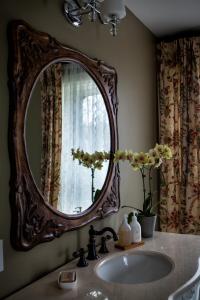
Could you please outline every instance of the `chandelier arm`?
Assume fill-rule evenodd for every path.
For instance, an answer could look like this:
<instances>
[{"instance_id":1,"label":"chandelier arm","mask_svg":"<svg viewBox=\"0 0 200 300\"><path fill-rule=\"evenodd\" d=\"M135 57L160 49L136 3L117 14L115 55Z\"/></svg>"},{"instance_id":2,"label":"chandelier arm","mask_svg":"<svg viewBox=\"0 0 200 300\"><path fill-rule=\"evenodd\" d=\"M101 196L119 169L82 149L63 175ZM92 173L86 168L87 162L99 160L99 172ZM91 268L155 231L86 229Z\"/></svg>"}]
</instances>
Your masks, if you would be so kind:
<instances>
[{"instance_id":1,"label":"chandelier arm","mask_svg":"<svg viewBox=\"0 0 200 300\"><path fill-rule=\"evenodd\" d=\"M73 0L73 1L75 5L75 6L73 5L71 9L70 9L69 7L67 12L67 13L71 14L76 11L85 10L89 7L89 3L86 3L85 6L81 6L78 0ZM65 1L64 3L68 5L68 8L70 4L70 2L66 0L65 0Z\"/></svg>"},{"instance_id":2,"label":"chandelier arm","mask_svg":"<svg viewBox=\"0 0 200 300\"><path fill-rule=\"evenodd\" d=\"M91 4L89 2L87 6L91 7L94 11L95 10L96 13L100 14L100 11L96 8L97 7Z\"/></svg>"},{"instance_id":3,"label":"chandelier arm","mask_svg":"<svg viewBox=\"0 0 200 300\"><path fill-rule=\"evenodd\" d=\"M110 23L104 20L103 19L101 15L102 14L98 14L98 18L101 24L106 25L107 25L109 24Z\"/></svg>"},{"instance_id":4,"label":"chandelier arm","mask_svg":"<svg viewBox=\"0 0 200 300\"><path fill-rule=\"evenodd\" d=\"M91 11L89 10L87 11L83 10L85 11L80 11L78 10L79 9L75 10L80 12L78 13L72 14L74 13L68 12L68 14L72 17L79 17L87 14Z\"/></svg>"},{"instance_id":5,"label":"chandelier arm","mask_svg":"<svg viewBox=\"0 0 200 300\"><path fill-rule=\"evenodd\" d=\"M68 9L68 11L66 13L70 15L72 17L79 17L83 15L89 14L91 10L91 9L97 13L99 15L100 15L100 11L93 5L89 3L88 2L85 6L81 6L77 0L74 0L75 5L77 6L76 8Z\"/></svg>"},{"instance_id":6,"label":"chandelier arm","mask_svg":"<svg viewBox=\"0 0 200 300\"><path fill-rule=\"evenodd\" d=\"M118 17L114 12L113 14L109 13L108 12L107 17L103 17L99 9L100 6L102 1L98 0L88 0L85 4L79 0L66 0L64 1L65 5L64 7L65 11L65 17L67 18L68 22L74 26L79 27L83 22L82 16L87 15L89 15L90 22L94 22L98 16L98 18L99 22L104 25L109 25L110 27L110 32L112 36L116 36L117 34L117 26L120 22L120 17ZM123 12L120 16L124 17ZM83 5L80 4L82 3Z\"/></svg>"},{"instance_id":7,"label":"chandelier arm","mask_svg":"<svg viewBox=\"0 0 200 300\"><path fill-rule=\"evenodd\" d=\"M77 8L78 6L80 10L82 7L79 2L78 0L73 0L74 2L77 6ZM87 4L86 3L86 5L87 5Z\"/></svg>"}]
</instances>

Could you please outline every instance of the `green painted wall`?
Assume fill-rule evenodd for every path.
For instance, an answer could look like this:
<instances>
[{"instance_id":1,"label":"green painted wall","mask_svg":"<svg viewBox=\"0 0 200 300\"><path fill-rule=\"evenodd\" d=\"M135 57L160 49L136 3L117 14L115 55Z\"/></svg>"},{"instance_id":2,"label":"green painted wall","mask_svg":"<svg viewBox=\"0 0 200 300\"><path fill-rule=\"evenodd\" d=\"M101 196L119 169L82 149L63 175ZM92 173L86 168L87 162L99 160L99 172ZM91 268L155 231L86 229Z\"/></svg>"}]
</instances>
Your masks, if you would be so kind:
<instances>
[{"instance_id":1,"label":"green painted wall","mask_svg":"<svg viewBox=\"0 0 200 300\"><path fill-rule=\"evenodd\" d=\"M8 21L15 19L22 19L26 21L36 29L47 32L61 42L77 49L93 57L103 60L116 68L118 75L119 121L119 133L120 147L137 150L147 150L154 145L156 137L156 95L155 62L155 42L151 33L137 19L133 14L127 11L127 16L121 23L118 36L114 38L109 35L108 28L98 24L93 25L88 22L78 30L72 27L66 22L62 12L62 0L36 0L32 1L22 0L7 1L3 0L0 3L0 43L1 47L0 64L0 172L0 239L4 239L4 256L5 270L0 275L0 298L1 298L31 282L46 272L50 271L70 259L72 251L81 245L86 247L88 226L78 231L66 233L61 237L49 243L42 244L27 252L17 252L10 246L10 225L9 184L10 170L7 141L8 127L8 115L9 103L7 83L7 59L8 49L6 33ZM142 196L142 189L139 174L132 172L125 163L121 168L121 203L141 206ZM106 225L110 225L117 229L121 218L121 212L99 222L95 222L95 227L100 228ZM34 136L32 142L34 147Z\"/></svg>"}]
</instances>

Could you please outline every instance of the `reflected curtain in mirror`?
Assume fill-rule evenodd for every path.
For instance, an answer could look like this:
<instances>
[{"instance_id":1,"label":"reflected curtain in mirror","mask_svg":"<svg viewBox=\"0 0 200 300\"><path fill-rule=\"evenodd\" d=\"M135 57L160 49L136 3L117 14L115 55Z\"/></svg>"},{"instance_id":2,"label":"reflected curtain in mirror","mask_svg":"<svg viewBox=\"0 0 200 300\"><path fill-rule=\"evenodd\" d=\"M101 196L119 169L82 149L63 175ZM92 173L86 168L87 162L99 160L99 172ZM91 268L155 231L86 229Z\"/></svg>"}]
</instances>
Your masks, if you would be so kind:
<instances>
[{"instance_id":1,"label":"reflected curtain in mirror","mask_svg":"<svg viewBox=\"0 0 200 300\"><path fill-rule=\"evenodd\" d=\"M53 64L46 69L41 75L41 92L42 136L42 146L41 169L41 190L47 202L57 209L58 197L60 189L60 172L61 160L62 138L62 70L62 66L59 62L59 64Z\"/></svg>"},{"instance_id":2,"label":"reflected curtain in mirror","mask_svg":"<svg viewBox=\"0 0 200 300\"><path fill-rule=\"evenodd\" d=\"M90 153L103 150L110 151L110 130L108 117L104 101L96 84L85 70L77 64L73 63L66 63L62 65L63 69L62 84L62 143L61 166L61 185L59 197L58 209L63 212L70 214L83 211L92 205L91 192L91 170L80 165L72 159L71 150L73 148L79 148ZM103 165L103 169L95 172L95 190L101 190L107 174L108 166L107 162Z\"/></svg>"}]
</instances>

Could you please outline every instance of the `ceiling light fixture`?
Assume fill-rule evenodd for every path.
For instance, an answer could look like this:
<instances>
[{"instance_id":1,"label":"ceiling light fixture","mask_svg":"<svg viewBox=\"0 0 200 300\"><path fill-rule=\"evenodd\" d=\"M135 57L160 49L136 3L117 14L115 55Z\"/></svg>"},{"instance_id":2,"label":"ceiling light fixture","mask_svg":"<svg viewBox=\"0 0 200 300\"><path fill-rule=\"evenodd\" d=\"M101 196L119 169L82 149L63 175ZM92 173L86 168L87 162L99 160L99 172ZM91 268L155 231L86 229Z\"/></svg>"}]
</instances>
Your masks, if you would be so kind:
<instances>
[{"instance_id":1,"label":"ceiling light fixture","mask_svg":"<svg viewBox=\"0 0 200 300\"><path fill-rule=\"evenodd\" d=\"M69 23L78 28L83 22L83 16L88 15L90 21L94 23L98 17L101 24L108 25L111 27L110 32L112 36L117 36L117 26L122 18L123 19L126 15L124 0L64 0L64 13Z\"/></svg>"}]
</instances>

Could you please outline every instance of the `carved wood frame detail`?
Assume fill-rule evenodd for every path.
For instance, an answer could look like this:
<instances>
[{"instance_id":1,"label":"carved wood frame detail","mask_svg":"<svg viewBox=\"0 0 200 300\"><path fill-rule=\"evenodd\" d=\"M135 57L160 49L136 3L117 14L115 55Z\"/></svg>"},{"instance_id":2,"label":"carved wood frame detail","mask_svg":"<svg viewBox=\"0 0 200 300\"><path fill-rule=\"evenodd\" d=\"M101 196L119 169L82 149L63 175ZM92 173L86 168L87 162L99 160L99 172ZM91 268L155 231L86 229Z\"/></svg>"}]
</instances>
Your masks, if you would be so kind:
<instances>
[{"instance_id":1,"label":"carved wood frame detail","mask_svg":"<svg viewBox=\"0 0 200 300\"><path fill-rule=\"evenodd\" d=\"M58 211L45 202L35 183L29 167L24 134L25 130L26 110L35 84L41 72L51 64L58 61L66 61L79 63L91 76L95 81L103 96L109 117L111 132L111 154L118 148L118 138L117 115L118 108L117 91L117 75L115 69L96 59L92 59L76 50L70 48L61 44L49 35L35 30L23 21L18 20L10 23L8 27L9 55L8 68L10 100L9 125L9 152L11 167L10 192L10 200L12 217L11 226L11 241L14 248L20 250L28 250L40 243L50 241L67 231L79 228L96 219L99 219L118 211L120 203L119 194L119 167L110 161L107 177L98 200L95 204L82 213L77 215L67 215Z\"/></svg>"}]
</instances>

